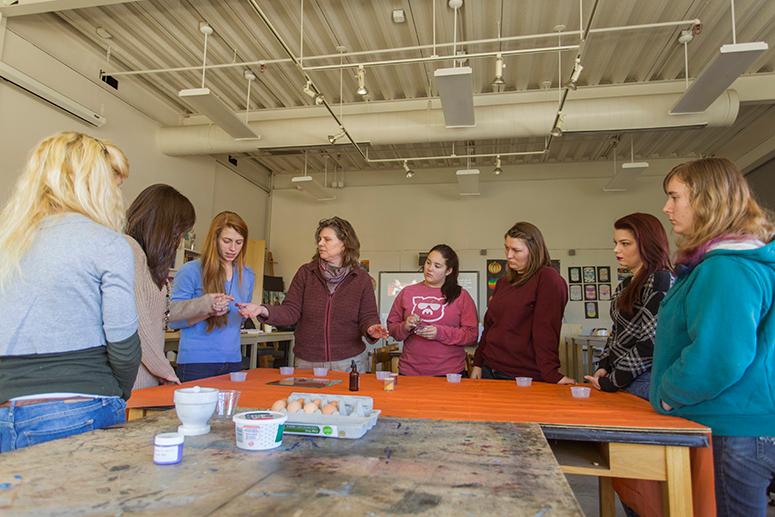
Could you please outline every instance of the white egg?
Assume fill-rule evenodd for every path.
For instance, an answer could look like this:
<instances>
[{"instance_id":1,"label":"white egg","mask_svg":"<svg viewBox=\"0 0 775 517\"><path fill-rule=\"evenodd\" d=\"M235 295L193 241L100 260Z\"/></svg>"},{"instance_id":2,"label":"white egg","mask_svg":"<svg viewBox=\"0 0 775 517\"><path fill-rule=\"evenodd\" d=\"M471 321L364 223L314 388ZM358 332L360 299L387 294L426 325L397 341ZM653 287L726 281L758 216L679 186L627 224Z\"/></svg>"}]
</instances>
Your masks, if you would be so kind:
<instances>
[{"instance_id":1,"label":"white egg","mask_svg":"<svg viewBox=\"0 0 775 517\"><path fill-rule=\"evenodd\" d=\"M287 406L287 402L284 398L279 400L275 401L271 408L272 411L274 411L278 412L282 410L285 410Z\"/></svg>"}]
</instances>

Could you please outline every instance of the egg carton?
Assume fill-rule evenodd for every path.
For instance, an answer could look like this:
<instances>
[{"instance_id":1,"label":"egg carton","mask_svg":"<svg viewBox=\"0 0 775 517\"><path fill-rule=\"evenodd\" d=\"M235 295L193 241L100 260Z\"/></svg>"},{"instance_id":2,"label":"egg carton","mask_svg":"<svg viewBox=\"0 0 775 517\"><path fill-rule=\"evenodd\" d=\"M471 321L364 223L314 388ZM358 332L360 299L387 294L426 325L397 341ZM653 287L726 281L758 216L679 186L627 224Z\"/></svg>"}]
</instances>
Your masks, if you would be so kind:
<instances>
[{"instance_id":1,"label":"egg carton","mask_svg":"<svg viewBox=\"0 0 775 517\"><path fill-rule=\"evenodd\" d=\"M339 403L340 415L324 415L320 413L307 413L302 412L288 413L285 425L284 434L288 434L353 439L360 438L375 426L381 411L373 409L373 397L311 393L300 393L294 392L287 399L292 401L301 398L307 401L320 398L322 406L336 400Z\"/></svg>"}]
</instances>

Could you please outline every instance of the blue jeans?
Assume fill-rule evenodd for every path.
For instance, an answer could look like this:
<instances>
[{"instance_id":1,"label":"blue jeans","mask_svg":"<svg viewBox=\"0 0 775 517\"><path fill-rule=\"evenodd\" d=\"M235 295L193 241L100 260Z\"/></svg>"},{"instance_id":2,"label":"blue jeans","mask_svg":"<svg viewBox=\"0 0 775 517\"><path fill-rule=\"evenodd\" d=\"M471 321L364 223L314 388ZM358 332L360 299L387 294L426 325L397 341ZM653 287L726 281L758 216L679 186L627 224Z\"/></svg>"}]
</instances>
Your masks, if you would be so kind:
<instances>
[{"instance_id":1,"label":"blue jeans","mask_svg":"<svg viewBox=\"0 0 775 517\"><path fill-rule=\"evenodd\" d=\"M765 517L767 509L767 489L775 473L775 437L712 436L713 446L717 511L718 517L736 516L755 517Z\"/></svg>"},{"instance_id":2,"label":"blue jeans","mask_svg":"<svg viewBox=\"0 0 775 517\"><path fill-rule=\"evenodd\" d=\"M514 376L509 376L508 374L494 370L487 366L483 365L481 366L482 373L482 379L510 380L514 381Z\"/></svg>"},{"instance_id":3,"label":"blue jeans","mask_svg":"<svg viewBox=\"0 0 775 517\"><path fill-rule=\"evenodd\" d=\"M177 369L177 374L181 382L191 381L214 376L222 375L242 370L242 362L228 362L226 363L190 363L178 364Z\"/></svg>"},{"instance_id":4,"label":"blue jeans","mask_svg":"<svg viewBox=\"0 0 775 517\"><path fill-rule=\"evenodd\" d=\"M9 451L106 427L125 422L126 402L117 396L70 402L57 401L18 406L13 401L9 407L0 408L0 453Z\"/></svg>"},{"instance_id":5,"label":"blue jeans","mask_svg":"<svg viewBox=\"0 0 775 517\"><path fill-rule=\"evenodd\" d=\"M649 394L651 374L651 370L648 370L637 377L632 381L630 385L625 388L626 391L648 401L649 399Z\"/></svg>"}]
</instances>

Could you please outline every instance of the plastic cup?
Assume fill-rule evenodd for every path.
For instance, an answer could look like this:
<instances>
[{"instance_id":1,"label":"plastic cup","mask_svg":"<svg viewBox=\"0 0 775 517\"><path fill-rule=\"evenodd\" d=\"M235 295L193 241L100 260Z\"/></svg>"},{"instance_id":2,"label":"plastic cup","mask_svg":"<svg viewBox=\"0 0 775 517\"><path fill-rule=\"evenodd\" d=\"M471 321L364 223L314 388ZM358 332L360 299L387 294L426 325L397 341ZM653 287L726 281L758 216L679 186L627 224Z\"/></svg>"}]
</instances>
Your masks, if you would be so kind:
<instances>
[{"instance_id":1,"label":"plastic cup","mask_svg":"<svg viewBox=\"0 0 775 517\"><path fill-rule=\"evenodd\" d=\"M221 390L218 394L218 398L214 417L218 419L231 419L235 414L239 398L241 392L236 390Z\"/></svg>"},{"instance_id":2,"label":"plastic cup","mask_svg":"<svg viewBox=\"0 0 775 517\"><path fill-rule=\"evenodd\" d=\"M388 378L392 377L392 372L388 371L376 371L375 373L377 381L378 380L384 380Z\"/></svg>"},{"instance_id":3,"label":"plastic cup","mask_svg":"<svg viewBox=\"0 0 775 517\"><path fill-rule=\"evenodd\" d=\"M230 380L234 382L243 382L246 380L247 374L246 372L242 371L238 372L231 372L230 375Z\"/></svg>"},{"instance_id":4,"label":"plastic cup","mask_svg":"<svg viewBox=\"0 0 775 517\"><path fill-rule=\"evenodd\" d=\"M293 375L294 371L294 367L288 366L284 366L286 367L281 367L279 368L281 376L282 375Z\"/></svg>"},{"instance_id":5,"label":"plastic cup","mask_svg":"<svg viewBox=\"0 0 775 517\"><path fill-rule=\"evenodd\" d=\"M585 399L590 397L591 391L591 387L573 386L571 388L572 397L577 398L583 398Z\"/></svg>"},{"instance_id":6,"label":"plastic cup","mask_svg":"<svg viewBox=\"0 0 775 517\"><path fill-rule=\"evenodd\" d=\"M325 367L321 367L317 368L313 368L313 375L316 377L323 377L327 376L329 369Z\"/></svg>"},{"instance_id":7,"label":"plastic cup","mask_svg":"<svg viewBox=\"0 0 775 517\"><path fill-rule=\"evenodd\" d=\"M460 383L462 375L453 373L449 373L447 374L446 375L447 381L450 383Z\"/></svg>"},{"instance_id":8,"label":"plastic cup","mask_svg":"<svg viewBox=\"0 0 775 517\"><path fill-rule=\"evenodd\" d=\"M394 391L396 388L396 379L392 376L383 379L383 387L384 391Z\"/></svg>"},{"instance_id":9,"label":"plastic cup","mask_svg":"<svg viewBox=\"0 0 775 517\"><path fill-rule=\"evenodd\" d=\"M530 387L532 383L532 378L528 377L516 377L515 379L517 387Z\"/></svg>"}]
</instances>

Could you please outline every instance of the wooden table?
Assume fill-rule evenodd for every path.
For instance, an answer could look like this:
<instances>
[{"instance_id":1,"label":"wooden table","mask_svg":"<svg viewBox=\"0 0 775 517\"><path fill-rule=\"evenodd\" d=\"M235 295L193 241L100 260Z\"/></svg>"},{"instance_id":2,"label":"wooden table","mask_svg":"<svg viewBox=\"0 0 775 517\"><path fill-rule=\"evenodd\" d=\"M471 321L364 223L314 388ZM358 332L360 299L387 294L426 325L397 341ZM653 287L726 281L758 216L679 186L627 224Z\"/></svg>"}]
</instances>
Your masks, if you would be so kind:
<instances>
[{"instance_id":1,"label":"wooden table","mask_svg":"<svg viewBox=\"0 0 775 517\"><path fill-rule=\"evenodd\" d=\"M709 429L696 423L655 413L648 403L626 392L608 393L593 390L590 400L572 399L569 387L535 382L530 388L518 388L510 381L464 379L460 384L448 384L444 378L401 376L395 392L383 392L382 384L371 375L361 375L360 395L373 396L375 406L387 417L496 422L537 423L556 445L558 458L564 472L597 476L601 481L601 515L614 515L614 499L610 478L622 478L664 481L665 514L677 516L692 515L693 493L699 500L698 512L708 504L713 507L712 457L708 444ZM281 378L276 369L249 370L247 382L233 383L225 376L197 381L197 385L241 390L240 405L267 408L277 399L286 397L293 391L309 391L285 386L271 386L266 383ZM137 391L129 401L130 417L141 417L146 407L171 406L175 387L160 386ZM341 384L319 390L323 393L347 394L347 373L329 371L329 377L343 380ZM690 450L702 460L702 468L692 476ZM311 371L296 370L296 375L311 376ZM693 492L693 483L702 489Z\"/></svg>"},{"instance_id":2,"label":"wooden table","mask_svg":"<svg viewBox=\"0 0 775 517\"><path fill-rule=\"evenodd\" d=\"M240 343L242 347L250 347L250 368L253 369L257 368L258 354L259 345L263 343L277 343L288 342L288 364L293 365L294 356L293 351L295 340L294 332L286 331L277 331L268 333L262 332L258 333L246 332L241 333L240 338ZM165 352L172 350L177 352L180 336L180 332L165 332Z\"/></svg>"},{"instance_id":3,"label":"wooden table","mask_svg":"<svg viewBox=\"0 0 775 517\"><path fill-rule=\"evenodd\" d=\"M102 430L3 454L2 471L13 485L5 490L9 506L0 510L3 515L68 515L137 513L166 515L227 515L382 516L402 514L443 515L579 516L583 515L538 426L500 423L448 422L427 420L383 419L359 441L284 435L282 447L271 451L244 451L236 448L233 423L216 423L208 435L186 438L182 464L159 466L152 463L152 440L155 433L173 431L179 423L173 411L166 411L117 429Z\"/></svg>"}]
</instances>

